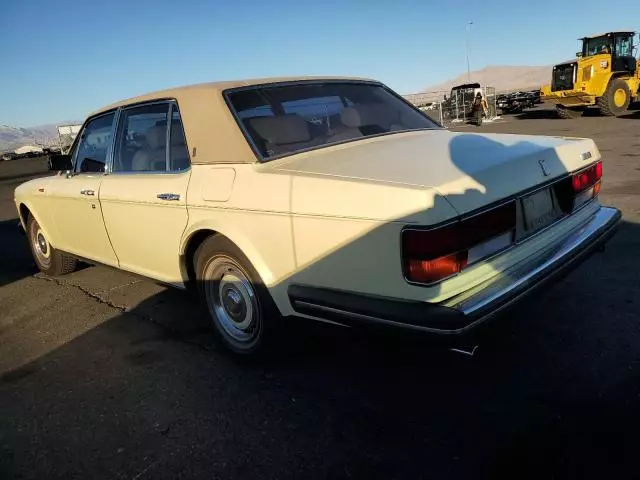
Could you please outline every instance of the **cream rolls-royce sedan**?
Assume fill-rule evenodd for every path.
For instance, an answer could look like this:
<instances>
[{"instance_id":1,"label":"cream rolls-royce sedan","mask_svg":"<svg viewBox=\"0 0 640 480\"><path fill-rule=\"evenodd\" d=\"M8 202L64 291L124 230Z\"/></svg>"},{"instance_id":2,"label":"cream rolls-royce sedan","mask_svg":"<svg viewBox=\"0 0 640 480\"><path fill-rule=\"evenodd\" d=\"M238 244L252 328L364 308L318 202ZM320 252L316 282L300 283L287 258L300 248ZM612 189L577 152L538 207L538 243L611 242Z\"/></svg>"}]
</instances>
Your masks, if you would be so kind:
<instances>
[{"instance_id":1,"label":"cream rolls-royce sedan","mask_svg":"<svg viewBox=\"0 0 640 480\"><path fill-rule=\"evenodd\" d=\"M368 79L307 77L200 84L148 94L105 107L87 118L68 155L51 156L50 167L56 174L21 184L15 191L16 206L38 268L47 276L72 273L79 259L128 271L177 287L197 290L219 338L228 349L242 355L258 354L274 343L285 317L293 321L301 317L348 326L374 324L459 338L528 294L562 275L601 247L614 232L622 214L616 209L599 204L603 164L597 147L590 139L449 132L382 83Z\"/></svg>"}]
</instances>

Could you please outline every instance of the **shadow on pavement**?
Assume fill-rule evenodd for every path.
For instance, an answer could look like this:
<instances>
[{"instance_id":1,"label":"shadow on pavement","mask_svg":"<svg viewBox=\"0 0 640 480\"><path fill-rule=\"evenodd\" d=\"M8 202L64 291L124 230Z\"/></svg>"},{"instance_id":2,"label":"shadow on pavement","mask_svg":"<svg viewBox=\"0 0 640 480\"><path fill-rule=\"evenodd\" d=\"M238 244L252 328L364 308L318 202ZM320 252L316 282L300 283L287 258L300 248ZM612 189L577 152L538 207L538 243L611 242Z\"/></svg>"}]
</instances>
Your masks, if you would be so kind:
<instances>
[{"instance_id":1,"label":"shadow on pavement","mask_svg":"<svg viewBox=\"0 0 640 480\"><path fill-rule=\"evenodd\" d=\"M514 116L520 120L561 120L557 114L554 107L546 106L544 107L526 111ZM596 108L587 108L582 112L582 117L600 117L605 118Z\"/></svg>"},{"instance_id":2,"label":"shadow on pavement","mask_svg":"<svg viewBox=\"0 0 640 480\"><path fill-rule=\"evenodd\" d=\"M111 306L104 322L35 360L0 374L0 477L75 478L370 478L536 478L584 476L606 467L609 474L635 467L635 456L624 456L640 424L634 398L623 400L638 389L637 360L640 356L635 299L640 226L625 222L605 255L597 255L561 283L508 314L501 330L485 340L475 358L440 352L418 336L410 339L290 321L277 356L263 363L238 362L221 351L189 294L173 290L164 291L127 310ZM492 190L482 184L482 165L498 166L500 158L482 158L486 151L506 154L509 150L496 150L489 140L460 135L450 151L459 171L474 178L483 189L468 189L447 199L452 202L483 204L504 196L498 184ZM325 270L362 261L359 275L366 275L369 258L358 247L359 238L304 268ZM18 253L7 269L10 277L25 275L26 242L9 248ZM11 221L0 224L8 239Z\"/></svg>"},{"instance_id":3,"label":"shadow on pavement","mask_svg":"<svg viewBox=\"0 0 640 480\"><path fill-rule=\"evenodd\" d=\"M548 119L559 119L555 110L556 109L546 107L548 108L540 108L531 110L527 110L521 113L513 116L520 120L525 120Z\"/></svg>"},{"instance_id":4,"label":"shadow on pavement","mask_svg":"<svg viewBox=\"0 0 640 480\"><path fill-rule=\"evenodd\" d=\"M501 330L481 345L477 357L469 358L432 350L418 338L411 342L301 322L286 335L282 351L273 361L257 364L235 361L220 350L187 293L166 290L30 363L0 376L0 398L4 399L0 421L0 477L85 478L95 479L120 477L157 478L424 478L582 478L600 474L608 478L634 471L640 421L636 398L640 391L637 307L631 290L636 280L640 226L625 222L603 256L598 254L557 286L511 312Z\"/></svg>"},{"instance_id":5,"label":"shadow on pavement","mask_svg":"<svg viewBox=\"0 0 640 480\"><path fill-rule=\"evenodd\" d=\"M18 218L0 222L0 245L2 248L2 258L0 270L0 287L36 273L37 269L30 252L26 237L20 233L18 226Z\"/></svg>"},{"instance_id":6,"label":"shadow on pavement","mask_svg":"<svg viewBox=\"0 0 640 480\"><path fill-rule=\"evenodd\" d=\"M623 115L617 118L624 119L635 120L640 119L640 110L635 110L630 113Z\"/></svg>"}]
</instances>

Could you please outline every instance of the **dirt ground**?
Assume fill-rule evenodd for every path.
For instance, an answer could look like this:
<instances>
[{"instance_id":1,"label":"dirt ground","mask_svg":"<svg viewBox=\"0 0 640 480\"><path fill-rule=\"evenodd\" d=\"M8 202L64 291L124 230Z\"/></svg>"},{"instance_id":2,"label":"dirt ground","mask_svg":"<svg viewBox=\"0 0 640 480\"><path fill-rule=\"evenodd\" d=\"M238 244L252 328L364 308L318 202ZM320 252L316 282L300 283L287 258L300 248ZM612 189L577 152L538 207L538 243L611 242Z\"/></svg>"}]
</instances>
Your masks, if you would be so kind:
<instances>
[{"instance_id":1,"label":"dirt ground","mask_svg":"<svg viewBox=\"0 0 640 480\"><path fill-rule=\"evenodd\" d=\"M640 136L640 114L619 118L588 117L576 120L556 120L547 109L539 108L483 127L459 126L466 131L593 137L604 156L603 202L620 208L625 216L621 228L604 253L595 255L564 280L512 312L501 333L481 345L475 358L432 349L420 341L407 344L327 327L304 325L290 336L299 343L279 359L261 365L243 364L225 355L213 341L190 296L121 272L89 266L61 279L50 279L37 274L24 237L17 231L12 189L45 169L42 158L0 163L0 478L136 478L222 478L226 479L273 478L382 478L626 478L637 476L640 382Z\"/></svg>"}]
</instances>

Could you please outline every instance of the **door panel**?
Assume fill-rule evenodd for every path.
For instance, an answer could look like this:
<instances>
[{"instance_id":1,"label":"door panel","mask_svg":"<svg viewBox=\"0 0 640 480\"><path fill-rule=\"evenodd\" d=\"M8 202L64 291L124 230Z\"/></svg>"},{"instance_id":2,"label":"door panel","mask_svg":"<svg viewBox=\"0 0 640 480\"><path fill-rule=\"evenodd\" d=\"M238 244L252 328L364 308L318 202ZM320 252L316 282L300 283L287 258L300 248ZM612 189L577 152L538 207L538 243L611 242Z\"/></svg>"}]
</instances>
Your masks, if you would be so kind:
<instances>
[{"instance_id":1,"label":"door panel","mask_svg":"<svg viewBox=\"0 0 640 480\"><path fill-rule=\"evenodd\" d=\"M105 227L98 197L103 175L82 174L68 178L61 176L47 186L47 195L55 227L55 234L56 248L70 253L113 266L118 266L117 258L109 240Z\"/></svg>"},{"instance_id":2,"label":"door panel","mask_svg":"<svg viewBox=\"0 0 640 480\"><path fill-rule=\"evenodd\" d=\"M55 246L64 251L109 265L117 266L118 261L107 234L99 201L99 192L110 153L114 127L115 112L110 112L90 119L84 125L73 147L74 172L70 175L58 175L47 187L47 198L52 221L55 229Z\"/></svg>"},{"instance_id":3,"label":"door panel","mask_svg":"<svg viewBox=\"0 0 640 480\"><path fill-rule=\"evenodd\" d=\"M183 173L171 174L163 174L109 175L104 178L100 191L100 201L106 226L114 249L119 259L121 268L169 283L179 283L183 281L180 270L179 259L180 242L188 220L186 204L186 194L191 170ZM157 196L164 194L175 195L162 199Z\"/></svg>"},{"instance_id":4,"label":"door panel","mask_svg":"<svg viewBox=\"0 0 640 480\"><path fill-rule=\"evenodd\" d=\"M144 104L122 109L118 122L111 174L104 178L100 191L100 201L107 231L122 268L165 282L179 284L183 282L179 260L180 242L188 221L188 214L186 206L186 193L191 172L188 151L177 104L168 101Z\"/></svg>"}]
</instances>

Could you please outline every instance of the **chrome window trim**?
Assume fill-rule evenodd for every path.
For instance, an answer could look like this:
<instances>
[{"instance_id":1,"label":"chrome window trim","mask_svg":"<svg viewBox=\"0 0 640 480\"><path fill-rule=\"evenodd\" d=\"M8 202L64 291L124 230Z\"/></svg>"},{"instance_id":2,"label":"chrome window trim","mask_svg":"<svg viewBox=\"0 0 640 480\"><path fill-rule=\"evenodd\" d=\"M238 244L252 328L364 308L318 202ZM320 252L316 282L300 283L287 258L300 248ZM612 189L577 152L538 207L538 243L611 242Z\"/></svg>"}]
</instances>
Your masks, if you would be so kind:
<instances>
[{"instance_id":1,"label":"chrome window trim","mask_svg":"<svg viewBox=\"0 0 640 480\"><path fill-rule=\"evenodd\" d=\"M113 172L109 174L112 176L118 176L131 175L135 176L144 175L180 175L191 171L191 166L188 168L183 170L161 171L137 171L117 172Z\"/></svg>"},{"instance_id":2,"label":"chrome window trim","mask_svg":"<svg viewBox=\"0 0 640 480\"><path fill-rule=\"evenodd\" d=\"M107 157L107 161L105 166L105 170L104 174L108 175L112 172L116 142L116 141L121 113L121 109L119 108L115 110L114 125L114 130L111 143L109 147Z\"/></svg>"},{"instance_id":3,"label":"chrome window trim","mask_svg":"<svg viewBox=\"0 0 640 480\"><path fill-rule=\"evenodd\" d=\"M169 170L170 162L170 138L172 115L174 111L180 112L179 107L175 98L163 98L133 103L118 107L118 123L117 128L119 128L120 118L124 111L151 105L158 105L167 104L168 108L167 113L167 128L165 134L165 147L166 151L165 164L165 171L113 171L113 162L115 158L116 139L116 135L120 133L117 129L112 145L113 152L109 174L118 176L127 175L178 175L190 172L192 168L192 164L187 142L186 132L180 116L180 120L182 127L187 155L189 162L189 167L182 170Z\"/></svg>"},{"instance_id":4,"label":"chrome window trim","mask_svg":"<svg viewBox=\"0 0 640 480\"><path fill-rule=\"evenodd\" d=\"M310 79L308 80L300 80L255 84L230 88L222 91L222 95L228 109L254 154L258 163L265 163L291 156L328 147L386 135L418 131L433 130L446 130L441 125L397 93L381 82L373 80L343 79ZM228 95L243 91L294 86L319 85L324 84L347 84L366 85L380 87L409 107L434 124L434 128L425 128L402 130L371 135L313 146L291 152L265 157L261 153L232 104Z\"/></svg>"},{"instance_id":5,"label":"chrome window trim","mask_svg":"<svg viewBox=\"0 0 640 480\"><path fill-rule=\"evenodd\" d=\"M171 117L173 109L173 103L169 102L168 106L167 117L167 125L165 131L165 171L170 171L170 160L171 138L171 125L172 119Z\"/></svg>"}]
</instances>

